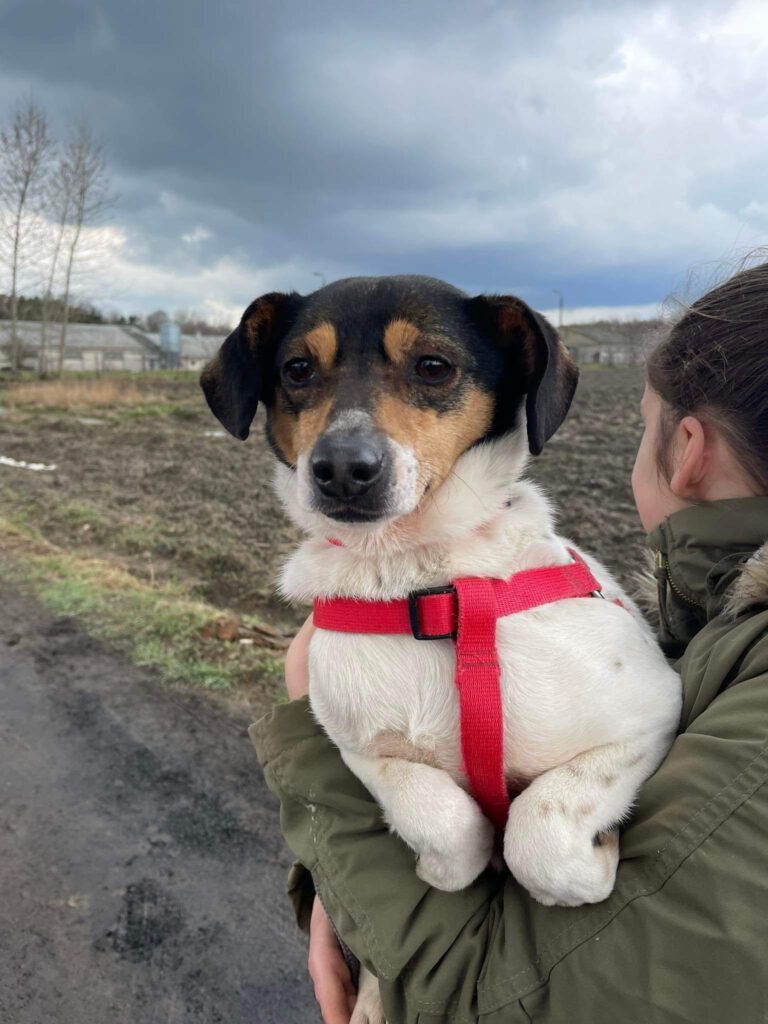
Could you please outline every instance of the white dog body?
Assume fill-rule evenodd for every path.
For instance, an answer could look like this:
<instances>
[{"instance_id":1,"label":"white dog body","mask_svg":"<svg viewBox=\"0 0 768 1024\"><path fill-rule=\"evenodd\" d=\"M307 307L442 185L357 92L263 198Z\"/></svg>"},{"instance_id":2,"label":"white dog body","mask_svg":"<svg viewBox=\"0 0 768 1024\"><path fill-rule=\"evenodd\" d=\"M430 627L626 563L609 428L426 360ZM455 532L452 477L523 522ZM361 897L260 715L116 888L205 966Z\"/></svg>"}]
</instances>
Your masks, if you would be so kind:
<instances>
[{"instance_id":1,"label":"white dog body","mask_svg":"<svg viewBox=\"0 0 768 1024\"><path fill-rule=\"evenodd\" d=\"M504 766L507 779L531 784L512 804L505 834L504 856L515 877L541 902L574 905L606 899L613 886L619 851L612 833L596 844L595 835L608 832L627 815L641 783L659 765L674 736L680 709L680 680L668 666L639 612L602 565L584 554L606 598L580 598L556 602L497 620L497 638L504 722ZM406 635L363 635L317 630L310 648L310 692L313 711L352 769L379 800L389 823L417 852L419 876L442 889L464 888L488 864L494 846L492 829L469 794L461 763L458 697L454 682L455 650L451 640L419 641ZM555 535L550 504L534 484L519 479L526 458L521 431L472 448L461 457L448 480L410 516L382 524L377 530L335 523L331 544L325 518L300 509L295 474L279 466L276 486L290 514L311 534L286 566L281 584L286 595L299 599L341 596L384 601L467 576L507 577L523 569L569 563L568 542Z\"/></svg>"},{"instance_id":2,"label":"white dog body","mask_svg":"<svg viewBox=\"0 0 768 1024\"><path fill-rule=\"evenodd\" d=\"M519 571L571 562L567 543L556 535L549 503L534 485L520 480L528 452L537 456L564 421L579 377L575 364L547 320L514 295L467 295L447 283L416 275L338 280L308 296L270 292L251 303L200 379L213 413L234 437L247 438L259 402L267 406L267 437L277 459L277 489L289 514L309 537L284 569L282 591L297 600L339 597L383 602L466 577L507 578ZM497 637L504 730L504 766L508 784L528 786L512 803L504 832L504 857L515 878L540 902L574 905L606 899L612 889L619 857L614 827L627 815L639 788L663 758L678 725L681 698L679 678L667 665L639 613L602 566L585 556L606 597L563 600L497 620ZM462 889L486 867L493 853L493 829L470 794L462 766L453 641L317 630L310 648L310 697L313 711L352 769L380 802L387 821L418 854L418 875L443 890ZM376 980L363 971L353 1023L378 1024L383 1018Z\"/></svg>"}]
</instances>

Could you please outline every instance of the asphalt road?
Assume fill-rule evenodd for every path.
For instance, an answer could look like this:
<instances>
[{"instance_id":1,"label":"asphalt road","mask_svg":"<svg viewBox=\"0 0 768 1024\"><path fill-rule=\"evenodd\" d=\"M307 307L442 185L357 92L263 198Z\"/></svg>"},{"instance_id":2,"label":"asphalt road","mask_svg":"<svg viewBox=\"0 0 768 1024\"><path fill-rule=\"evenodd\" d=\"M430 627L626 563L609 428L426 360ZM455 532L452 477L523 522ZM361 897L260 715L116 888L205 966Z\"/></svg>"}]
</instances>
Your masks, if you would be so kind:
<instances>
[{"instance_id":1,"label":"asphalt road","mask_svg":"<svg viewBox=\"0 0 768 1024\"><path fill-rule=\"evenodd\" d=\"M266 789L242 722L200 700L169 693L80 632L70 620L53 619L28 598L0 583L0 1023L5 1024L289 1024L319 1022L305 970L306 951L282 892L289 859L278 831L276 803Z\"/></svg>"}]
</instances>

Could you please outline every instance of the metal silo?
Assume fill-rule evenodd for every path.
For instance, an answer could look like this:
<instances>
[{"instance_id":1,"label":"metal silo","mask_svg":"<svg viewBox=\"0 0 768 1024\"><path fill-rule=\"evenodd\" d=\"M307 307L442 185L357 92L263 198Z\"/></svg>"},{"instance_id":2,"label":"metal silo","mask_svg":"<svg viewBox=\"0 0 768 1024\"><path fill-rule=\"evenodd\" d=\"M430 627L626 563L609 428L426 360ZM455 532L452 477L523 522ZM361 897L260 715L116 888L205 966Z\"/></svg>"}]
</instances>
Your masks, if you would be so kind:
<instances>
[{"instance_id":1,"label":"metal silo","mask_svg":"<svg viewBox=\"0 0 768 1024\"><path fill-rule=\"evenodd\" d=\"M172 321L166 321L160 325L160 341L163 367L167 369L177 369L180 364L181 338L181 331L179 325Z\"/></svg>"}]
</instances>

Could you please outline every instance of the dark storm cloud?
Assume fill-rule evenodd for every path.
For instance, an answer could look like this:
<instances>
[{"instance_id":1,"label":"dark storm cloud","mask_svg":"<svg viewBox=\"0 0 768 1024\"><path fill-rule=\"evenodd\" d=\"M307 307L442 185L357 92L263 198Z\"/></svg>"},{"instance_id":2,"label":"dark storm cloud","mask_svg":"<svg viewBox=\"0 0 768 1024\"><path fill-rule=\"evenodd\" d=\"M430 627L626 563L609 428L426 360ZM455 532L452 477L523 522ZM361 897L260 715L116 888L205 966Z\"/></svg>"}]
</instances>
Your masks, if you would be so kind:
<instances>
[{"instance_id":1,"label":"dark storm cloud","mask_svg":"<svg viewBox=\"0 0 768 1024\"><path fill-rule=\"evenodd\" d=\"M233 209L240 216L256 222L306 224L307 215L322 217L340 204L372 199L377 203L449 182L436 180L440 171L429 153L429 123L421 123L421 148L400 149L393 139L376 137L388 118L388 96L382 93L369 111L369 131L360 138L323 91L360 90L361 81L339 81L345 61L374 37L382 53L419 45L419 39L447 29L451 8L445 4L387 5L386 13L364 8L364 33L359 26L361 5L334 5L333 25L318 4L204 4L182 0L161 3L53 4L48 0L24 0L2 20L7 66L56 90L55 105L62 111L87 94L89 114L108 135L112 155L122 169L154 176L200 202Z\"/></svg>"},{"instance_id":2,"label":"dark storm cloud","mask_svg":"<svg viewBox=\"0 0 768 1024\"><path fill-rule=\"evenodd\" d=\"M226 257L253 271L274 268L278 286L312 287L311 266L335 273L422 270L473 288L520 287L539 305L551 303L551 289L568 280L569 304L606 301L641 302L659 298L659 282L681 248L666 241L667 263L646 240L633 247L633 232L642 236L643 224L629 220L606 160L605 131L615 135L617 175L626 174L624 149L638 140L621 136L635 115L618 112L632 58L625 46L634 31L648 34L643 46L664 47L664 30L654 35L652 5L620 4L497 3L394 0L374 6L357 2L217 3L182 0L90 3L55 0L25 0L0 6L2 104L7 111L19 90L31 87L59 124L82 112L105 140L122 197L115 221L127 233L130 259L191 273ZM620 222L606 245L601 217ZM220 300L234 303L239 282Z\"/></svg>"}]
</instances>

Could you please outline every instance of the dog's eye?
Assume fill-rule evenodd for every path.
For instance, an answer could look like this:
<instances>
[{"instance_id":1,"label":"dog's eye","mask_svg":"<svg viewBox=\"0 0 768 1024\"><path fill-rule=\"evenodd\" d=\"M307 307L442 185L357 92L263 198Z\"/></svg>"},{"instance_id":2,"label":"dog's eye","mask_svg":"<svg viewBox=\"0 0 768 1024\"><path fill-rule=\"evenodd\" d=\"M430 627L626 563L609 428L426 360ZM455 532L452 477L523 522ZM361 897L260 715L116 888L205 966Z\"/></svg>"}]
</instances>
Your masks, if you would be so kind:
<instances>
[{"instance_id":1,"label":"dog's eye","mask_svg":"<svg viewBox=\"0 0 768 1024\"><path fill-rule=\"evenodd\" d=\"M424 382L432 384L438 384L447 381L453 372L453 366L443 358L436 356L426 356L419 359L414 367L417 374Z\"/></svg>"},{"instance_id":2,"label":"dog's eye","mask_svg":"<svg viewBox=\"0 0 768 1024\"><path fill-rule=\"evenodd\" d=\"M304 358L296 358L285 363L282 370L283 376L289 383L295 386L303 386L309 383L313 379L315 372L312 362L308 359Z\"/></svg>"}]
</instances>

